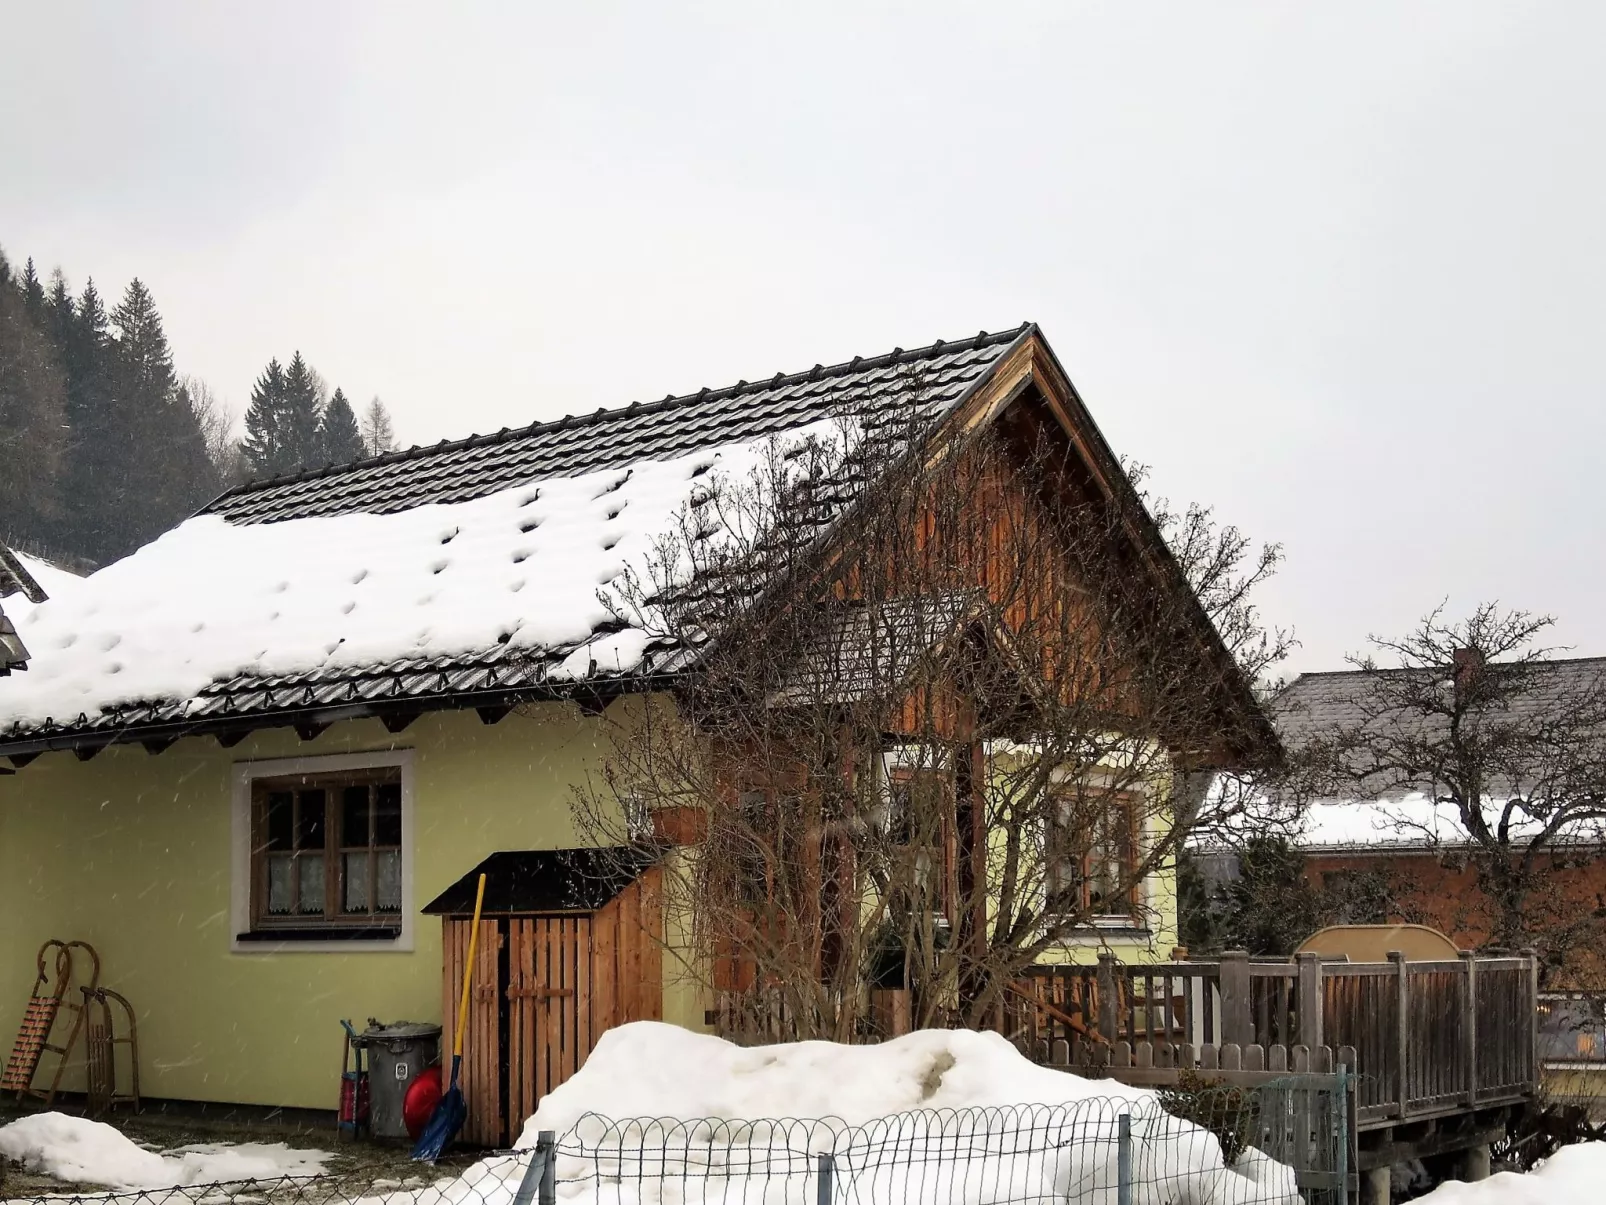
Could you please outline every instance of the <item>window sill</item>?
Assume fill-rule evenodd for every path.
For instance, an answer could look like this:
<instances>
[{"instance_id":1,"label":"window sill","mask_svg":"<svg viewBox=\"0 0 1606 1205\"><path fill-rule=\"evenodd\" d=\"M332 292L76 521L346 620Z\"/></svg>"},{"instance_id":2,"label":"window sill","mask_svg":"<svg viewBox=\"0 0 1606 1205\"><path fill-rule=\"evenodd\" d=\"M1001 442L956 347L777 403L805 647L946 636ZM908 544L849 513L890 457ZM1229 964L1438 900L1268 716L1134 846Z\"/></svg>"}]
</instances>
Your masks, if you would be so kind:
<instances>
[{"instance_id":1,"label":"window sill","mask_svg":"<svg viewBox=\"0 0 1606 1205\"><path fill-rule=\"evenodd\" d=\"M241 943L311 943L334 942L397 942L402 938L401 926L330 927L291 927L256 930L237 934L235 940Z\"/></svg>"},{"instance_id":2,"label":"window sill","mask_svg":"<svg viewBox=\"0 0 1606 1205\"><path fill-rule=\"evenodd\" d=\"M1092 917L1078 925L1061 939L1067 943L1078 944L1088 943L1099 944L1112 939L1149 942L1155 934L1152 928L1125 916Z\"/></svg>"}]
</instances>

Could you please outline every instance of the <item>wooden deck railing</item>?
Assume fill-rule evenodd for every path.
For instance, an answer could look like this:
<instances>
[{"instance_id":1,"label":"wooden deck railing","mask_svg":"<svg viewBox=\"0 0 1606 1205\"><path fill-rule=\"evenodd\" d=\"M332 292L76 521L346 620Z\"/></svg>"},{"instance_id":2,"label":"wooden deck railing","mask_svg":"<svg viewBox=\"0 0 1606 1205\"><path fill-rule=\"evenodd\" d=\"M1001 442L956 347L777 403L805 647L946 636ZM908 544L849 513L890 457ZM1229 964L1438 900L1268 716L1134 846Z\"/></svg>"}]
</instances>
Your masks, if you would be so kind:
<instances>
[{"instance_id":1,"label":"wooden deck railing","mask_svg":"<svg viewBox=\"0 0 1606 1205\"><path fill-rule=\"evenodd\" d=\"M1438 962L1409 962L1399 955L1379 964L1324 963L1312 954L1291 961L1253 961L1244 953L1229 953L1216 960L1122 966L1106 955L1097 966L1032 967L1010 990L1000 1029L1040 1063L1141 1082L1161 1082L1153 1072L1191 1067L1213 1071L1288 1068L1336 1058L1357 1074L1357 1119L1362 1125L1426 1117L1522 1099L1537 1090L1537 975L1533 956L1462 958Z\"/></svg>"}]
</instances>

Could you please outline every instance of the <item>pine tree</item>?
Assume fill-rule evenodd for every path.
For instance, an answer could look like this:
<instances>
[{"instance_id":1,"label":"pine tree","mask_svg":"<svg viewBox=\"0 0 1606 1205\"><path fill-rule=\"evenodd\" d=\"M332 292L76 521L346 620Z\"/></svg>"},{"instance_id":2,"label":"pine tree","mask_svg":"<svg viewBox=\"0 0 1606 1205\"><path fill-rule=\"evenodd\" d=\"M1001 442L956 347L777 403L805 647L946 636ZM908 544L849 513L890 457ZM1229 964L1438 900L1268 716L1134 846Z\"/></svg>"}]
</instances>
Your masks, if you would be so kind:
<instances>
[{"instance_id":1,"label":"pine tree","mask_svg":"<svg viewBox=\"0 0 1606 1205\"><path fill-rule=\"evenodd\" d=\"M319 379L298 350L284 374L281 430L287 464L285 471L294 472L321 464L320 425L322 402Z\"/></svg>"},{"instance_id":2,"label":"pine tree","mask_svg":"<svg viewBox=\"0 0 1606 1205\"><path fill-rule=\"evenodd\" d=\"M48 536L47 524L57 495L57 472L64 439L65 387L53 346L28 317L25 294L0 277L0 530L13 537L42 543Z\"/></svg>"},{"instance_id":3,"label":"pine tree","mask_svg":"<svg viewBox=\"0 0 1606 1205\"><path fill-rule=\"evenodd\" d=\"M57 268L52 272L51 285L47 300L47 311L46 330L55 346L58 357L64 361L71 343L74 324L77 319L77 311L66 278L61 269Z\"/></svg>"},{"instance_id":4,"label":"pine tree","mask_svg":"<svg viewBox=\"0 0 1606 1205\"><path fill-rule=\"evenodd\" d=\"M388 410L376 394L366 409L362 424L362 438L367 456L378 456L394 450L397 443L392 422Z\"/></svg>"},{"instance_id":5,"label":"pine tree","mask_svg":"<svg viewBox=\"0 0 1606 1205\"><path fill-rule=\"evenodd\" d=\"M119 426L128 436L124 478L132 495L127 500L116 556L134 549L187 517L197 505L216 493L219 483L207 454L204 435L187 401L179 397L170 346L155 302L146 286L137 278L131 282L112 318L118 330L115 355Z\"/></svg>"},{"instance_id":6,"label":"pine tree","mask_svg":"<svg viewBox=\"0 0 1606 1205\"><path fill-rule=\"evenodd\" d=\"M110 411L113 394L108 316L92 278L88 279L70 321L64 328L64 343L60 356L66 379L67 444L53 544L71 554L93 560L100 560L111 541L103 529L106 521L106 475L111 472L118 455L116 432L112 428Z\"/></svg>"},{"instance_id":7,"label":"pine tree","mask_svg":"<svg viewBox=\"0 0 1606 1205\"><path fill-rule=\"evenodd\" d=\"M273 358L254 384L244 421L246 433L241 446L242 455L252 476L271 476L288 471L283 430L285 374L277 359Z\"/></svg>"},{"instance_id":8,"label":"pine tree","mask_svg":"<svg viewBox=\"0 0 1606 1205\"><path fill-rule=\"evenodd\" d=\"M24 306L27 318L37 328L43 325L45 307L45 291L37 273L33 259L29 256L21 281Z\"/></svg>"},{"instance_id":9,"label":"pine tree","mask_svg":"<svg viewBox=\"0 0 1606 1205\"><path fill-rule=\"evenodd\" d=\"M364 458L365 445L354 413L342 390L337 388L323 413L320 427L321 455L323 460L330 463L345 463Z\"/></svg>"}]
</instances>

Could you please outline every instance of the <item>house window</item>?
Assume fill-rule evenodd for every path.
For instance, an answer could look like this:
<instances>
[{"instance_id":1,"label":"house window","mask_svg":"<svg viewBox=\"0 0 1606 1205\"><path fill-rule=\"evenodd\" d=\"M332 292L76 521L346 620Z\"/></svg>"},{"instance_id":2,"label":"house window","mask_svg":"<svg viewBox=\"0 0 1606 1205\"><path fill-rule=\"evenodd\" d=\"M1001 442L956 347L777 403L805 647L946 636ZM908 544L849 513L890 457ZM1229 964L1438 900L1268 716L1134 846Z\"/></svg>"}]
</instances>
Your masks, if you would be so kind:
<instances>
[{"instance_id":1,"label":"house window","mask_svg":"<svg viewBox=\"0 0 1606 1205\"><path fill-rule=\"evenodd\" d=\"M886 769L886 810L885 829L890 853L902 864L901 885L933 911L947 913L953 878L952 832L953 782L945 768L895 763Z\"/></svg>"},{"instance_id":2,"label":"house window","mask_svg":"<svg viewBox=\"0 0 1606 1205\"><path fill-rule=\"evenodd\" d=\"M244 767L242 773L248 811L244 868L247 876L243 941L314 940L396 941L405 930L406 866L403 764L374 764L376 757L356 755L295 763L309 768L302 772L263 772L280 766Z\"/></svg>"},{"instance_id":3,"label":"house window","mask_svg":"<svg viewBox=\"0 0 1606 1205\"><path fill-rule=\"evenodd\" d=\"M1077 792L1057 796L1049 817L1046 847L1047 862L1046 887L1053 912L1076 913L1095 919L1117 919L1130 922L1137 916L1139 904L1139 853L1137 839L1137 800L1127 793Z\"/></svg>"}]
</instances>

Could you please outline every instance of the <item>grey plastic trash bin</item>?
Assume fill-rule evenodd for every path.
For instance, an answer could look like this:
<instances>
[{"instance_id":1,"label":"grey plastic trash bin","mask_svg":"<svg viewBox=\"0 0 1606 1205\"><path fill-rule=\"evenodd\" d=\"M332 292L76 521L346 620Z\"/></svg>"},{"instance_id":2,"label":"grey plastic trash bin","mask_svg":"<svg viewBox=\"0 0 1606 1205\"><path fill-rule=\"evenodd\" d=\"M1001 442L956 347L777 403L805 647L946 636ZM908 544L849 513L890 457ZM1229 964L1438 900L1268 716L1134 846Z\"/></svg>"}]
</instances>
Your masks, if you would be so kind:
<instances>
[{"instance_id":1,"label":"grey plastic trash bin","mask_svg":"<svg viewBox=\"0 0 1606 1205\"><path fill-rule=\"evenodd\" d=\"M418 1074L438 1060L441 1029L440 1025L409 1022L398 1022L382 1025L371 1020L369 1026L358 1038L369 1051L370 1107L371 1131L376 1138L408 1138L403 1118L403 1103L407 1088Z\"/></svg>"}]
</instances>

